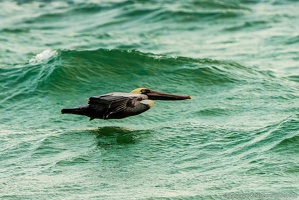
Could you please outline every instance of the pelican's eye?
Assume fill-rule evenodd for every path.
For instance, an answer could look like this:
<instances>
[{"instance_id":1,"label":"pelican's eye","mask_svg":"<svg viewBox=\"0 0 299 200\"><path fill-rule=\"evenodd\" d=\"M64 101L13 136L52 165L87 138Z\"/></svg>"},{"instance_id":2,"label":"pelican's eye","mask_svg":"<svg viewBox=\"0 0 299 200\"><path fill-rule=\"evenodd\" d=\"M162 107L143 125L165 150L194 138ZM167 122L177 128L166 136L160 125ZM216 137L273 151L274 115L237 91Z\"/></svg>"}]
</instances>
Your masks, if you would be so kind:
<instances>
[{"instance_id":1,"label":"pelican's eye","mask_svg":"<svg viewBox=\"0 0 299 200\"><path fill-rule=\"evenodd\" d=\"M145 94L150 93L150 90L148 89L142 89L141 92L141 94Z\"/></svg>"}]
</instances>

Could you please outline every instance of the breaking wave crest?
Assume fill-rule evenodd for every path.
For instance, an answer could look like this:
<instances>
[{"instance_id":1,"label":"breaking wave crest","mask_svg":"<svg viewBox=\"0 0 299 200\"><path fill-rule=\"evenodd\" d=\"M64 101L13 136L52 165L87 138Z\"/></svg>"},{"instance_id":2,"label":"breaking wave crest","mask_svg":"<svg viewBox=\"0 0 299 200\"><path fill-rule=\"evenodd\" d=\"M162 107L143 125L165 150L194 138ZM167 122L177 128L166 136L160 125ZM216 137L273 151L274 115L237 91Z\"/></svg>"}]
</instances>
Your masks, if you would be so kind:
<instances>
[{"instance_id":1,"label":"breaking wave crest","mask_svg":"<svg viewBox=\"0 0 299 200\"><path fill-rule=\"evenodd\" d=\"M6 69L0 69L0 75L3 83L4 95L2 99L6 100L20 95L33 94L45 94L53 92L79 93L91 91L108 91L117 89L125 91L132 88L139 87L151 87L175 90L177 84L178 85L189 87L190 85L194 86L194 91L199 86L209 85L230 84L242 81L246 81L254 79L263 74L254 70L233 62L214 60L206 58L198 59L183 57L171 57L149 53L144 53L134 50L102 49L85 51L65 50L59 50L55 51L47 50L37 55L28 62L25 66Z\"/></svg>"}]
</instances>

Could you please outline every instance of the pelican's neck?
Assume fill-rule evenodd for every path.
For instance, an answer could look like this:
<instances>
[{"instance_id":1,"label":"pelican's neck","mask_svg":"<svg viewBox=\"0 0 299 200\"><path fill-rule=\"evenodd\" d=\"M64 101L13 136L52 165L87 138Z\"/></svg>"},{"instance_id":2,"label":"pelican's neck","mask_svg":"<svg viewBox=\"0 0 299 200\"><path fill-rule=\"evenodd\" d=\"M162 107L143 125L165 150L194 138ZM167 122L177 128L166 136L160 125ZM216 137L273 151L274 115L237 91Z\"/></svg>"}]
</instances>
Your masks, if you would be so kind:
<instances>
[{"instance_id":1,"label":"pelican's neck","mask_svg":"<svg viewBox=\"0 0 299 200\"><path fill-rule=\"evenodd\" d=\"M154 104L154 101L153 100L145 99L147 100L142 100L141 103L147 105L151 108Z\"/></svg>"},{"instance_id":2,"label":"pelican's neck","mask_svg":"<svg viewBox=\"0 0 299 200\"><path fill-rule=\"evenodd\" d=\"M141 90L145 88L137 88L133 90L129 93L137 94L141 94Z\"/></svg>"}]
</instances>

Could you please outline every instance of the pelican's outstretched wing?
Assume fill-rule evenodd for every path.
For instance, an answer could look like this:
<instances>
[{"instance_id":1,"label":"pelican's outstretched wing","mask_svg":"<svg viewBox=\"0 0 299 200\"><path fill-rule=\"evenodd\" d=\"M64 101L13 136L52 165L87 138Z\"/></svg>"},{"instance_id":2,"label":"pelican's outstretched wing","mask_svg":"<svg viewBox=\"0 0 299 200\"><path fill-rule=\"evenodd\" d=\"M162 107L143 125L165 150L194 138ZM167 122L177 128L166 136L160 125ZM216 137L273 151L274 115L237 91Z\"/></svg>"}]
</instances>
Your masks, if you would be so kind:
<instances>
[{"instance_id":1,"label":"pelican's outstretched wing","mask_svg":"<svg viewBox=\"0 0 299 200\"><path fill-rule=\"evenodd\" d=\"M111 115L111 117L117 113L121 112L127 109L128 108L133 108L139 104L143 100L147 99L146 95L139 94L119 93L110 93L104 95L98 96L94 96L89 98L88 101L89 106L94 110L95 110L99 113L103 113L103 119L108 119Z\"/></svg>"}]
</instances>

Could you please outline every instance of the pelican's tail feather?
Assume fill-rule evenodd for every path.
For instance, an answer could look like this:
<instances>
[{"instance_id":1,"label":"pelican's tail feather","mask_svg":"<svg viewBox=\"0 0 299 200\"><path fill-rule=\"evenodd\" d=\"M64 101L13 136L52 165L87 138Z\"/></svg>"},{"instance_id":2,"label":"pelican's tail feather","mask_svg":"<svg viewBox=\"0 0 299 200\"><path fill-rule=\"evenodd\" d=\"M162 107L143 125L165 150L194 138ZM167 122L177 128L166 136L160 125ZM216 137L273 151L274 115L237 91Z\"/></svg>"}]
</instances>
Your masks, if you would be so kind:
<instances>
[{"instance_id":1,"label":"pelican's tail feather","mask_svg":"<svg viewBox=\"0 0 299 200\"><path fill-rule=\"evenodd\" d=\"M83 115L87 115L87 114L89 110L89 109L88 105L83 105L85 106L82 106L74 108L66 108L61 110L61 113L64 114L72 114Z\"/></svg>"}]
</instances>

